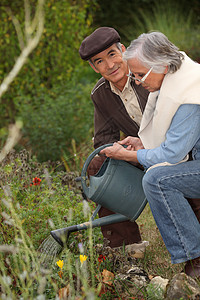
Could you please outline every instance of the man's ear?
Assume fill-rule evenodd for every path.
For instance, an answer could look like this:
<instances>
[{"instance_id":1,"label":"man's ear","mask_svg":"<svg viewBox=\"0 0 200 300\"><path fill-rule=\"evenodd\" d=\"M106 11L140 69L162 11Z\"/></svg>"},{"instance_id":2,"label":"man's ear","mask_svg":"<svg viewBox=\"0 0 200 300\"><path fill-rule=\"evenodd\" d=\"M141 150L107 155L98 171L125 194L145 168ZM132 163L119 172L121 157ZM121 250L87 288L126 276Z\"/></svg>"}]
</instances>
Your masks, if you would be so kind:
<instances>
[{"instance_id":1,"label":"man's ear","mask_svg":"<svg viewBox=\"0 0 200 300\"><path fill-rule=\"evenodd\" d=\"M96 73L100 73L99 72L91 62L89 62L90 65Z\"/></svg>"},{"instance_id":2,"label":"man's ear","mask_svg":"<svg viewBox=\"0 0 200 300\"><path fill-rule=\"evenodd\" d=\"M122 44L121 45L122 52L125 52L126 51L126 47Z\"/></svg>"}]
</instances>

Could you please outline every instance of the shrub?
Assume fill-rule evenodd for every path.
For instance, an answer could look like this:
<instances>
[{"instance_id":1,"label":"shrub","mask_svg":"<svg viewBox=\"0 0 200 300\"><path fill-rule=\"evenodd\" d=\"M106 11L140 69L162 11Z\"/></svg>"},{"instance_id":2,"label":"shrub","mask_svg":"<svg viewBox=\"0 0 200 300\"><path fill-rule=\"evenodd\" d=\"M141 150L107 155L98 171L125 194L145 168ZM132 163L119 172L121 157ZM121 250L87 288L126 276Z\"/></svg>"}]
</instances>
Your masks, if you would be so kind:
<instances>
[{"instance_id":1,"label":"shrub","mask_svg":"<svg viewBox=\"0 0 200 300\"><path fill-rule=\"evenodd\" d=\"M199 23L197 22L195 17L195 13L192 6L189 11L185 10L185 6L181 2L168 1L163 1L154 1L152 7L152 11L144 9L139 8L132 12L132 18L133 22L129 22L131 23L123 29L123 33L125 34L127 39L131 40L135 38L139 35L144 32L155 31L160 31L166 35L169 39L171 41L183 51L184 51L195 60L200 61L199 51L200 43Z\"/></svg>"},{"instance_id":2,"label":"shrub","mask_svg":"<svg viewBox=\"0 0 200 300\"><path fill-rule=\"evenodd\" d=\"M32 149L35 154L36 154L39 161L55 160L59 160L63 154L63 152L70 153L72 139L74 139L78 145L82 142L91 139L92 134L91 129L93 126L93 111L92 102L89 95L92 88L92 84L82 85L83 84L72 85L68 84L68 85L51 90L48 94L41 93L39 96L32 99L27 97L20 97L18 103L20 111L19 115L22 119L24 124L23 132L24 140L27 139L26 147L27 146Z\"/></svg>"},{"instance_id":3,"label":"shrub","mask_svg":"<svg viewBox=\"0 0 200 300\"><path fill-rule=\"evenodd\" d=\"M25 150L19 153L12 152L2 163L2 167L0 171L0 199L2 200L0 208L0 226L1 230L0 243L0 267L1 299L56 299L60 288L69 285L72 300L79 293L85 295L84 299L90 299L91 294L94 294L94 259L96 259L92 253L92 243L98 239L97 229L95 235L92 235L90 230L76 235L72 234L69 240L68 248L64 248L61 255L61 252L52 253L50 248L46 247L46 253L41 246L46 244L50 237L51 230L81 223L90 217L90 207L88 203L86 213L79 189L71 185L74 181L76 174L70 174L68 182L64 184L63 180L66 174L58 170L50 164L41 164L34 160ZM79 258L80 252L78 245L81 242L90 262L90 266L86 262L82 268ZM64 260L64 266L61 273L56 263L57 258ZM77 281L84 287L84 291L74 285L74 277L78 278ZM53 239L50 242L49 247L55 243L59 246ZM89 246L85 246L89 242Z\"/></svg>"},{"instance_id":4,"label":"shrub","mask_svg":"<svg viewBox=\"0 0 200 300\"><path fill-rule=\"evenodd\" d=\"M63 150L69 146L73 137L78 144L88 137L93 120L92 114L91 103L89 96L91 88L90 83L93 81L95 74L91 68L84 62L80 58L78 51L82 39L91 32L92 14L95 8L95 0L73 1L64 1L48 0L45 7L46 13L44 33L38 46L28 59L26 64L1 100L0 127L2 130L0 134L1 141L5 141L7 125L12 122L18 117L23 120L24 125L23 132L28 145L34 152L38 154L40 160L59 159ZM2 17L0 21L0 44L5 55L0 57L0 79L3 79L5 75L10 71L14 63L15 59L19 54L20 50L15 30L12 22L7 11L7 6L3 3L0 7L0 12ZM16 6L10 3L11 13L19 20L21 29L24 27L24 4L22 0L17 0ZM34 5L37 0L30 0L31 8L34 11Z\"/></svg>"}]
</instances>

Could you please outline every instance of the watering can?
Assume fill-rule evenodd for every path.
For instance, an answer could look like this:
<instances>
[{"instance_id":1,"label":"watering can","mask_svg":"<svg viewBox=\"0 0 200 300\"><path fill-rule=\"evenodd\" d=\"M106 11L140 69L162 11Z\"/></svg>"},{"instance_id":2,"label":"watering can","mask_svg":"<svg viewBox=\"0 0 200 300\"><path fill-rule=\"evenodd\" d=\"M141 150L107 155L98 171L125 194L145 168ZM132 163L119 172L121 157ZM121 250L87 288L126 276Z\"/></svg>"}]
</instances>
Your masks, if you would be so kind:
<instances>
[{"instance_id":1,"label":"watering can","mask_svg":"<svg viewBox=\"0 0 200 300\"><path fill-rule=\"evenodd\" d=\"M116 223L129 220L134 221L137 219L143 210L147 203L142 186L142 180L144 173L142 170L125 161L108 158L107 157L98 172L94 176L90 176L88 184L87 169L92 160L100 151L106 147L112 146L114 144L108 144L101 146L92 152L88 157L83 166L81 174L81 180L83 191L87 198L98 204L98 205L92 216L90 221L78 225L74 225L69 227L51 231L51 235L63 248L66 244L70 233L84 229L97 227ZM95 218L102 205L104 207L116 213L108 216L96 219Z\"/></svg>"}]
</instances>

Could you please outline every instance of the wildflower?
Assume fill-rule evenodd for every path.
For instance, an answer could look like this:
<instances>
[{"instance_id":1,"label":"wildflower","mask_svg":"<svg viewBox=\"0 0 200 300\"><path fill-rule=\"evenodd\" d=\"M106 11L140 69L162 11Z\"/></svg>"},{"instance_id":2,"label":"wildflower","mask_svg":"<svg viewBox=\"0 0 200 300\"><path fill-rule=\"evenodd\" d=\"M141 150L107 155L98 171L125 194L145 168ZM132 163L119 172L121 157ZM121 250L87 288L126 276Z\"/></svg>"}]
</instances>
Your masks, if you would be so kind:
<instances>
[{"instance_id":1,"label":"wildflower","mask_svg":"<svg viewBox=\"0 0 200 300\"><path fill-rule=\"evenodd\" d=\"M33 185L40 185L41 181L41 179L37 177L35 177L34 179L33 177L32 183L33 181ZM32 184L31 183L31 185L32 185Z\"/></svg>"},{"instance_id":2,"label":"wildflower","mask_svg":"<svg viewBox=\"0 0 200 300\"><path fill-rule=\"evenodd\" d=\"M106 260L106 257L101 254L100 254L98 258L99 263L104 262L102 261Z\"/></svg>"},{"instance_id":3,"label":"wildflower","mask_svg":"<svg viewBox=\"0 0 200 300\"><path fill-rule=\"evenodd\" d=\"M60 268L62 270L64 262L63 264L63 260L60 260L56 262L57 264Z\"/></svg>"},{"instance_id":4,"label":"wildflower","mask_svg":"<svg viewBox=\"0 0 200 300\"><path fill-rule=\"evenodd\" d=\"M83 264L85 260L86 262L87 256L85 255L80 255L80 257L81 267Z\"/></svg>"}]
</instances>

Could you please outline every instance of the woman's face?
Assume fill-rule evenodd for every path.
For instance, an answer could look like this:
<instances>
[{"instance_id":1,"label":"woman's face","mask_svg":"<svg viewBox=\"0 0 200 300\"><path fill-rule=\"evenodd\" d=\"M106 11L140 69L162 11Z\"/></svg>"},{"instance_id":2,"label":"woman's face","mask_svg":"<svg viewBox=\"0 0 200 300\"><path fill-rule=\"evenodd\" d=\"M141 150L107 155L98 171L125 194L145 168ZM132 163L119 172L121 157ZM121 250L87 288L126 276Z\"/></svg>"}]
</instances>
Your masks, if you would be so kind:
<instances>
[{"instance_id":1,"label":"woman's face","mask_svg":"<svg viewBox=\"0 0 200 300\"><path fill-rule=\"evenodd\" d=\"M140 79L141 80L146 74L149 70L140 63L136 58L133 58L128 60L128 65L130 70L135 78L136 78L135 83L138 85L142 84L142 86L150 92L154 92L160 89L163 79L167 72L167 66L163 73L154 73L153 70L152 70L144 81L144 82L137 81L137 79Z\"/></svg>"}]
</instances>

